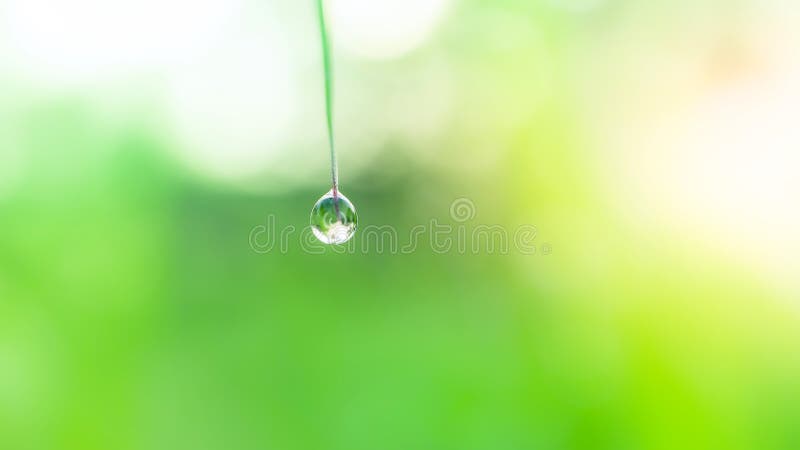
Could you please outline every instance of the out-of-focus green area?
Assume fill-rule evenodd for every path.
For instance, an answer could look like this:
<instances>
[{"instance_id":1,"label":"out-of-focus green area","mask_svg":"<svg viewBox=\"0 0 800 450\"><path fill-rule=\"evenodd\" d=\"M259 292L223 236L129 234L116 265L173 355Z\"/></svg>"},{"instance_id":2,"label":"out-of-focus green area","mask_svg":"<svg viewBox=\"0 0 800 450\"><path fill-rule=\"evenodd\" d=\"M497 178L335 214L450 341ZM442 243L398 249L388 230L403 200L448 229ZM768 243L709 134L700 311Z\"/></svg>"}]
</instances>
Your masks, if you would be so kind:
<instances>
[{"instance_id":1,"label":"out-of-focus green area","mask_svg":"<svg viewBox=\"0 0 800 450\"><path fill-rule=\"evenodd\" d=\"M336 115L342 189L358 208L360 232L345 250L312 245L307 227L312 203L329 188L320 60L313 2L205 0L199 2L6 0L0 1L0 449L54 449L573 450L792 450L800 448L800 209L800 131L800 7L791 1L441 0L330 0L336 74ZM482 225L508 233L508 253L483 241L470 240ZM394 227L398 249L363 238L369 227ZM536 227L532 251L522 251L512 238L520 227ZM452 241L449 250L435 246L431 221ZM270 231L290 233L269 249ZM417 246L402 252L417 228Z\"/></svg>"}]
</instances>

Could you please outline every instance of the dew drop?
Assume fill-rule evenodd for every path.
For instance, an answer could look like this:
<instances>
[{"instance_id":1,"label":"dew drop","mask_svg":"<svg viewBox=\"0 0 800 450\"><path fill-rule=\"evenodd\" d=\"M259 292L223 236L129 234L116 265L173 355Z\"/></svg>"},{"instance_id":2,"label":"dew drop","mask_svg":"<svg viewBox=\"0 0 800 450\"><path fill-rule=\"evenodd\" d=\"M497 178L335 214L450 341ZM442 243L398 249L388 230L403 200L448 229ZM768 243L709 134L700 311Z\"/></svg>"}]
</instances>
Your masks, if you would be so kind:
<instances>
[{"instance_id":1,"label":"dew drop","mask_svg":"<svg viewBox=\"0 0 800 450\"><path fill-rule=\"evenodd\" d=\"M349 240L355 233L357 225L357 216L354 205L339 191L334 197L334 191L331 190L320 198L316 203L311 211L310 222L313 233L320 241L326 244L343 244Z\"/></svg>"}]
</instances>

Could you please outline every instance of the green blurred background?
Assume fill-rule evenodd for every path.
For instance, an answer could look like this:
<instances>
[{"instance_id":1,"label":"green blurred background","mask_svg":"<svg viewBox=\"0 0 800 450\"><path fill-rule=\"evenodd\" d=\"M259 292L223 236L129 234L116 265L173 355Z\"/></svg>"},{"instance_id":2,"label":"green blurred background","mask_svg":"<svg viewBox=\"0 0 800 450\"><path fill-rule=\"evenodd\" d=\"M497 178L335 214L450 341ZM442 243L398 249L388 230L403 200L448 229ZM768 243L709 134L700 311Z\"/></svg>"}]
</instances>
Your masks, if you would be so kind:
<instances>
[{"instance_id":1,"label":"green blurred background","mask_svg":"<svg viewBox=\"0 0 800 450\"><path fill-rule=\"evenodd\" d=\"M0 449L502 450L555 449L794 450L800 448L800 51L800 4L791 0L329 0L336 68L336 109L342 189L359 209L360 227L392 225L404 243L413 228L434 220L457 227L535 225L537 252L435 251L425 236L414 253L379 252L355 238L350 251L306 252L299 237L314 201L329 188L320 57L314 5L311 0L0 0ZM286 250L255 251L249 238L272 214L278 228L296 227ZM476 217L465 223L454 220L449 209L458 197L471 200Z\"/></svg>"}]
</instances>

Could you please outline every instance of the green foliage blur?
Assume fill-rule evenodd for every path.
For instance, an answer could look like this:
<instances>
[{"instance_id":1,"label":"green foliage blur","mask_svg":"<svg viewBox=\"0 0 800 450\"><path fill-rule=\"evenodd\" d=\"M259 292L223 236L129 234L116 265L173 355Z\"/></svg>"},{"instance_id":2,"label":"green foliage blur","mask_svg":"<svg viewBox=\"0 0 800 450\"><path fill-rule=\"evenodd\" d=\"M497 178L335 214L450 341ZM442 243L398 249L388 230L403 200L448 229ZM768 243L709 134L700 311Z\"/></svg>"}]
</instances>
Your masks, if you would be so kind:
<instances>
[{"instance_id":1,"label":"green foliage blur","mask_svg":"<svg viewBox=\"0 0 800 450\"><path fill-rule=\"evenodd\" d=\"M800 8L788 1L482 0L385 2L397 9L388 14L353 16L383 2L333 1L333 41L341 187L359 212L359 231L347 247L316 245L307 227L312 204L330 188L319 53L313 2L275 1L200 2L110 1L107 6L41 0L0 1L0 290L0 450L797 450L800 446L800 287L797 282L797 205L763 187L797 166L794 123L770 132L772 141L740 139L744 174L752 174L765 151L788 148L756 179L738 177L728 186L714 174L740 170L711 150L720 137L668 141L667 136L721 122L725 135L758 131L724 115L761 110L737 99L744 84L756 106L795 68ZM508 251L492 236L480 242L458 240L484 226L507 233ZM785 109L764 107L766 124L797 116L797 101ZM411 34L422 29L427 6L442 3L438 18L411 46ZM535 227L530 251L522 251L513 238L519 227ZM440 247L429 231L449 228L450 248ZM394 229L396 249L384 233L364 234L372 226ZM385 38L406 12L412 27ZM456 199L467 199L469 217L456 216ZM717 92L733 93L735 102L717 104ZM779 192L800 193L793 176ZM730 201L739 220L727 215Z\"/></svg>"}]
</instances>

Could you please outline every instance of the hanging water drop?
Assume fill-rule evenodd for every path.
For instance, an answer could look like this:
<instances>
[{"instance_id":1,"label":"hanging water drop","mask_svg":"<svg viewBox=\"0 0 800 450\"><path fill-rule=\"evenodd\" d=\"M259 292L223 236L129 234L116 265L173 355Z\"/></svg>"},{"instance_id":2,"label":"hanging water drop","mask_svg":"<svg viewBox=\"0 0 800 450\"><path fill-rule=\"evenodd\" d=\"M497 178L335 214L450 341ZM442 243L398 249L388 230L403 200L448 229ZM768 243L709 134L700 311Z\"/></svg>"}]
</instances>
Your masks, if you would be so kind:
<instances>
[{"instance_id":1,"label":"hanging water drop","mask_svg":"<svg viewBox=\"0 0 800 450\"><path fill-rule=\"evenodd\" d=\"M357 225L357 216L354 205L343 195L332 189L317 201L312 210L310 220L313 233L319 240L326 244L343 244L349 240L355 233Z\"/></svg>"},{"instance_id":2,"label":"hanging water drop","mask_svg":"<svg viewBox=\"0 0 800 450\"><path fill-rule=\"evenodd\" d=\"M335 145L333 119L333 97L332 68L330 50L324 12L323 0L317 0L320 34L322 47L326 119L330 153L332 189L318 200L312 210L310 220L313 233L321 241L326 244L343 244L352 238L356 230L357 222L357 217L355 209L351 202L338 191L338 169Z\"/></svg>"}]
</instances>

